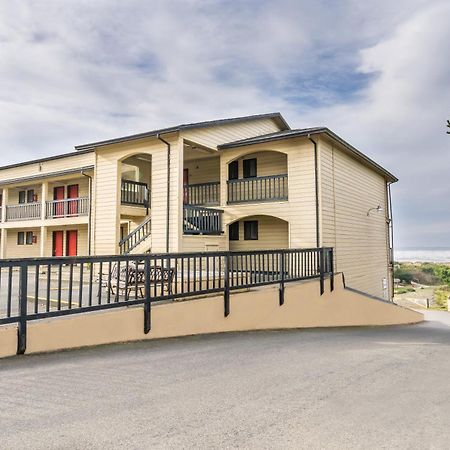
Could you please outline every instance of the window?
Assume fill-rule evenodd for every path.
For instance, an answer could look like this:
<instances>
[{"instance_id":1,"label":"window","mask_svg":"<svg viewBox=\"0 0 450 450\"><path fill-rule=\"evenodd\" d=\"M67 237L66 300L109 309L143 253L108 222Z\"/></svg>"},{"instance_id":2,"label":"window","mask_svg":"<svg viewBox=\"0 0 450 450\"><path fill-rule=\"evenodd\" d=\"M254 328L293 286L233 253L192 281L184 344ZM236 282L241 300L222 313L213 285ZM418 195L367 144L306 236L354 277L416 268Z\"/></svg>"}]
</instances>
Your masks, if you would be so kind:
<instances>
[{"instance_id":1,"label":"window","mask_svg":"<svg viewBox=\"0 0 450 450\"><path fill-rule=\"evenodd\" d=\"M19 191L19 204L22 204L26 202L26 191Z\"/></svg>"},{"instance_id":2,"label":"window","mask_svg":"<svg viewBox=\"0 0 450 450\"><path fill-rule=\"evenodd\" d=\"M33 203L35 201L35 197L34 190L32 189L27 191L27 202L29 203Z\"/></svg>"},{"instance_id":3,"label":"window","mask_svg":"<svg viewBox=\"0 0 450 450\"><path fill-rule=\"evenodd\" d=\"M239 239L239 221L237 221L229 225L229 240L232 241L238 241Z\"/></svg>"},{"instance_id":4,"label":"window","mask_svg":"<svg viewBox=\"0 0 450 450\"><path fill-rule=\"evenodd\" d=\"M230 180L234 180L239 178L239 168L238 161L234 161L230 163L228 167L228 179Z\"/></svg>"},{"instance_id":5,"label":"window","mask_svg":"<svg viewBox=\"0 0 450 450\"><path fill-rule=\"evenodd\" d=\"M26 233L26 245L31 245L33 244L33 240L34 236L32 231L30 231Z\"/></svg>"},{"instance_id":6,"label":"window","mask_svg":"<svg viewBox=\"0 0 450 450\"><path fill-rule=\"evenodd\" d=\"M247 159L243 161L243 177L245 178L249 178L256 177L257 175L257 161L256 157L251 159Z\"/></svg>"},{"instance_id":7,"label":"window","mask_svg":"<svg viewBox=\"0 0 450 450\"><path fill-rule=\"evenodd\" d=\"M25 233L23 232L18 232L17 239L17 245L24 245L25 243Z\"/></svg>"},{"instance_id":8,"label":"window","mask_svg":"<svg viewBox=\"0 0 450 450\"><path fill-rule=\"evenodd\" d=\"M244 240L258 240L258 221L244 221Z\"/></svg>"}]
</instances>

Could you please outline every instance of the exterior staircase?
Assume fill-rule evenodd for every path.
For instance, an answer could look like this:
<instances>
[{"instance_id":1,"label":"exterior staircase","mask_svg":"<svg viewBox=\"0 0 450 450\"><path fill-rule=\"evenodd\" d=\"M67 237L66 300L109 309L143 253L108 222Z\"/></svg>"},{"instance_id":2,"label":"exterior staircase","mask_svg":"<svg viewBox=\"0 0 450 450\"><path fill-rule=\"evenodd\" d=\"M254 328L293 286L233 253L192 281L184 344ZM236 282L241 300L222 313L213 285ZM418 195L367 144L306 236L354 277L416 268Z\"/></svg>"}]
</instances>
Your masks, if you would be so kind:
<instances>
[{"instance_id":1,"label":"exterior staircase","mask_svg":"<svg viewBox=\"0 0 450 450\"><path fill-rule=\"evenodd\" d=\"M129 234L125 237L119 242L120 254L126 255L127 254L139 254L149 252L151 248L151 217L149 216L135 229Z\"/></svg>"}]
</instances>

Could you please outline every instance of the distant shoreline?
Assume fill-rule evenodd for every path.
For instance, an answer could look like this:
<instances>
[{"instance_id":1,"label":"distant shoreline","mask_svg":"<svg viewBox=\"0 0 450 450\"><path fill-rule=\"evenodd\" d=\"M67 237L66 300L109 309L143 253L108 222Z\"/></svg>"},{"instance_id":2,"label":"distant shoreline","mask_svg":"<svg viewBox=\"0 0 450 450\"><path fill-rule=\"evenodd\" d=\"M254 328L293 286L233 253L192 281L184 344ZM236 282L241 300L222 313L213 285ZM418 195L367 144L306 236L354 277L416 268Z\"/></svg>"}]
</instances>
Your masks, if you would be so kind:
<instances>
[{"instance_id":1,"label":"distant shoreline","mask_svg":"<svg viewBox=\"0 0 450 450\"><path fill-rule=\"evenodd\" d=\"M396 262L403 263L409 262L412 263L433 263L450 264L450 248L421 248L395 249L394 247L394 259Z\"/></svg>"}]
</instances>

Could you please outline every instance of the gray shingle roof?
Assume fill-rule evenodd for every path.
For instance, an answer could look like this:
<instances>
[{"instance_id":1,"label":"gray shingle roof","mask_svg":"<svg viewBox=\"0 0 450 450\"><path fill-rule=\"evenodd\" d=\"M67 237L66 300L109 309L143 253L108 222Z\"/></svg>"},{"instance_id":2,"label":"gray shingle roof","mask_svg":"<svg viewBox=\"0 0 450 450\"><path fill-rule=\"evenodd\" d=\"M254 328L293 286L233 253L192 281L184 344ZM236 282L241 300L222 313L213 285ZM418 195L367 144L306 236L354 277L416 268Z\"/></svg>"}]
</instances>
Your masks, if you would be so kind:
<instances>
[{"instance_id":1,"label":"gray shingle roof","mask_svg":"<svg viewBox=\"0 0 450 450\"><path fill-rule=\"evenodd\" d=\"M199 122L179 125L167 128L159 129L137 134L116 138L87 144L79 145L74 148L77 150L83 150L92 149L97 147L119 143L128 141L141 139L158 135L190 129L199 128L222 125L238 122L252 120L264 119L268 118L277 121L280 127L285 130L290 130L289 126L279 111L274 113L262 114L231 118Z\"/></svg>"}]
</instances>

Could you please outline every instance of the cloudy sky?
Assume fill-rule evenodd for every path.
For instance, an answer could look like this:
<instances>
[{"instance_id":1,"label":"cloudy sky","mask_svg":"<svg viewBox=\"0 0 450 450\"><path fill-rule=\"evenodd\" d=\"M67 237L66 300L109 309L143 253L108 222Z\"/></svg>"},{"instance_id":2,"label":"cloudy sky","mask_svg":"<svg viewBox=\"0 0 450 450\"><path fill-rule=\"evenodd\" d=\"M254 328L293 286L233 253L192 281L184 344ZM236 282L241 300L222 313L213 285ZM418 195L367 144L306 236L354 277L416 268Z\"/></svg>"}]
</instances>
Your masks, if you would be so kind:
<instances>
[{"instance_id":1,"label":"cloudy sky","mask_svg":"<svg viewBox=\"0 0 450 450\"><path fill-rule=\"evenodd\" d=\"M450 246L450 135L446 135L445 124L450 115L450 2L446 0L250 0L246 1L192 0L76 0L0 0L0 151L1 165L71 151L74 145L185 122L275 111L281 111L293 128L326 125L397 175L401 181L393 187L397 246Z\"/></svg>"}]
</instances>

